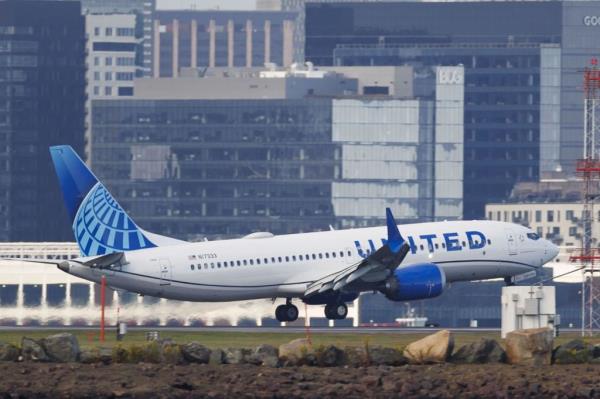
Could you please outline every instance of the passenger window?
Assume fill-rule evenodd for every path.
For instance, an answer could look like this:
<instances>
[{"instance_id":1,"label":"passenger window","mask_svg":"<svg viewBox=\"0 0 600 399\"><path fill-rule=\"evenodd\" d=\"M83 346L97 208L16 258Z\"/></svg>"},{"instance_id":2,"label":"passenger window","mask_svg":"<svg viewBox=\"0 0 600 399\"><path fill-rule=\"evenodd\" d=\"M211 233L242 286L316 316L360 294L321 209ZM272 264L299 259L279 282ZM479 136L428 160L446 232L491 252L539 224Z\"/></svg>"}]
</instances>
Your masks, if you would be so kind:
<instances>
[{"instance_id":1,"label":"passenger window","mask_svg":"<svg viewBox=\"0 0 600 399\"><path fill-rule=\"evenodd\" d=\"M195 268L195 266L193 265L191 265L191 270L194 270Z\"/></svg>"},{"instance_id":2,"label":"passenger window","mask_svg":"<svg viewBox=\"0 0 600 399\"><path fill-rule=\"evenodd\" d=\"M340 256L340 257L344 257L344 255L343 251L341 251L339 252Z\"/></svg>"},{"instance_id":3,"label":"passenger window","mask_svg":"<svg viewBox=\"0 0 600 399\"><path fill-rule=\"evenodd\" d=\"M268 258L264 258L264 264L268 264Z\"/></svg>"},{"instance_id":4,"label":"passenger window","mask_svg":"<svg viewBox=\"0 0 600 399\"><path fill-rule=\"evenodd\" d=\"M282 257L278 257L279 264L280 263L282 262Z\"/></svg>"},{"instance_id":5,"label":"passenger window","mask_svg":"<svg viewBox=\"0 0 600 399\"><path fill-rule=\"evenodd\" d=\"M237 266L241 266L241 263L238 259L237 262Z\"/></svg>"},{"instance_id":6,"label":"passenger window","mask_svg":"<svg viewBox=\"0 0 600 399\"><path fill-rule=\"evenodd\" d=\"M259 265L261 264L261 262L259 258L256 259L256 264Z\"/></svg>"},{"instance_id":7,"label":"passenger window","mask_svg":"<svg viewBox=\"0 0 600 399\"><path fill-rule=\"evenodd\" d=\"M242 261L244 266L248 265L247 264L247 260L244 260Z\"/></svg>"},{"instance_id":8,"label":"passenger window","mask_svg":"<svg viewBox=\"0 0 600 399\"><path fill-rule=\"evenodd\" d=\"M214 263L209 264L212 266L210 267L214 269L215 266Z\"/></svg>"},{"instance_id":9,"label":"passenger window","mask_svg":"<svg viewBox=\"0 0 600 399\"><path fill-rule=\"evenodd\" d=\"M489 238L487 241L488 245L491 245L491 241Z\"/></svg>"},{"instance_id":10,"label":"passenger window","mask_svg":"<svg viewBox=\"0 0 600 399\"><path fill-rule=\"evenodd\" d=\"M442 248L444 248L445 250L446 246L445 243L442 243Z\"/></svg>"},{"instance_id":11,"label":"passenger window","mask_svg":"<svg viewBox=\"0 0 600 399\"><path fill-rule=\"evenodd\" d=\"M419 248L420 248L421 252L422 251L424 250L424 246L422 243Z\"/></svg>"},{"instance_id":12,"label":"passenger window","mask_svg":"<svg viewBox=\"0 0 600 399\"><path fill-rule=\"evenodd\" d=\"M312 254L312 258L313 260L316 259L316 255L314 254Z\"/></svg>"},{"instance_id":13,"label":"passenger window","mask_svg":"<svg viewBox=\"0 0 600 399\"><path fill-rule=\"evenodd\" d=\"M274 257L271 258L272 263L275 263L276 262Z\"/></svg>"},{"instance_id":14,"label":"passenger window","mask_svg":"<svg viewBox=\"0 0 600 399\"><path fill-rule=\"evenodd\" d=\"M336 258L336 253L334 252L332 252L332 257L335 258Z\"/></svg>"},{"instance_id":15,"label":"passenger window","mask_svg":"<svg viewBox=\"0 0 600 399\"><path fill-rule=\"evenodd\" d=\"M348 256L351 256L351 252L349 249L347 252Z\"/></svg>"},{"instance_id":16,"label":"passenger window","mask_svg":"<svg viewBox=\"0 0 600 399\"><path fill-rule=\"evenodd\" d=\"M219 261L217 264L218 269L219 268L221 268L221 264Z\"/></svg>"},{"instance_id":17,"label":"passenger window","mask_svg":"<svg viewBox=\"0 0 600 399\"><path fill-rule=\"evenodd\" d=\"M439 245L437 242L435 245L435 249L439 249Z\"/></svg>"},{"instance_id":18,"label":"passenger window","mask_svg":"<svg viewBox=\"0 0 600 399\"><path fill-rule=\"evenodd\" d=\"M250 259L249 261L250 265L254 265L254 263L253 259Z\"/></svg>"},{"instance_id":19,"label":"passenger window","mask_svg":"<svg viewBox=\"0 0 600 399\"><path fill-rule=\"evenodd\" d=\"M306 253L305 258L307 261L310 260L310 256L311 255L307 254Z\"/></svg>"},{"instance_id":20,"label":"passenger window","mask_svg":"<svg viewBox=\"0 0 600 399\"><path fill-rule=\"evenodd\" d=\"M292 261L296 262L294 261L296 261L296 257L294 254L292 257Z\"/></svg>"},{"instance_id":21,"label":"passenger window","mask_svg":"<svg viewBox=\"0 0 600 399\"><path fill-rule=\"evenodd\" d=\"M223 263L225 268L228 266L228 262L227 261L223 261L225 262Z\"/></svg>"},{"instance_id":22,"label":"passenger window","mask_svg":"<svg viewBox=\"0 0 600 399\"><path fill-rule=\"evenodd\" d=\"M302 261L303 259L303 255L299 255L299 260Z\"/></svg>"},{"instance_id":23,"label":"passenger window","mask_svg":"<svg viewBox=\"0 0 600 399\"><path fill-rule=\"evenodd\" d=\"M205 270L206 269L208 268L208 264L206 262L204 265Z\"/></svg>"},{"instance_id":24,"label":"passenger window","mask_svg":"<svg viewBox=\"0 0 600 399\"><path fill-rule=\"evenodd\" d=\"M325 254L325 258L329 259L329 254L327 251Z\"/></svg>"},{"instance_id":25,"label":"passenger window","mask_svg":"<svg viewBox=\"0 0 600 399\"><path fill-rule=\"evenodd\" d=\"M289 257L287 256L285 256L285 261L288 262L289 262Z\"/></svg>"},{"instance_id":26,"label":"passenger window","mask_svg":"<svg viewBox=\"0 0 600 399\"><path fill-rule=\"evenodd\" d=\"M466 242L464 241L462 241L462 247L466 247Z\"/></svg>"},{"instance_id":27,"label":"passenger window","mask_svg":"<svg viewBox=\"0 0 600 399\"><path fill-rule=\"evenodd\" d=\"M323 258L323 254L321 253L318 254L320 260L321 259Z\"/></svg>"}]
</instances>

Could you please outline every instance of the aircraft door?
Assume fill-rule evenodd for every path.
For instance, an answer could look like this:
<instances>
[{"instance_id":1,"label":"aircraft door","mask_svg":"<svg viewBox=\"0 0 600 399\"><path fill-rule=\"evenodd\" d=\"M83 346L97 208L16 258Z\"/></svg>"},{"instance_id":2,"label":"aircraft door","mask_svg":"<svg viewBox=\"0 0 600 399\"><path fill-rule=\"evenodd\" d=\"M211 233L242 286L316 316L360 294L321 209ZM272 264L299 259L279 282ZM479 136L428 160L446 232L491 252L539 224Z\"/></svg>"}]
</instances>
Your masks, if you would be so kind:
<instances>
[{"instance_id":1,"label":"aircraft door","mask_svg":"<svg viewBox=\"0 0 600 399\"><path fill-rule=\"evenodd\" d=\"M164 258L160 258L158 264L159 264L160 280L160 284L161 286L165 285L169 285L171 284L172 274L172 267L170 262L169 259Z\"/></svg>"},{"instance_id":2,"label":"aircraft door","mask_svg":"<svg viewBox=\"0 0 600 399\"><path fill-rule=\"evenodd\" d=\"M506 235L507 239L508 251L509 255L516 255L518 254L518 250L517 245L516 236L513 230L507 229L506 230Z\"/></svg>"}]
</instances>

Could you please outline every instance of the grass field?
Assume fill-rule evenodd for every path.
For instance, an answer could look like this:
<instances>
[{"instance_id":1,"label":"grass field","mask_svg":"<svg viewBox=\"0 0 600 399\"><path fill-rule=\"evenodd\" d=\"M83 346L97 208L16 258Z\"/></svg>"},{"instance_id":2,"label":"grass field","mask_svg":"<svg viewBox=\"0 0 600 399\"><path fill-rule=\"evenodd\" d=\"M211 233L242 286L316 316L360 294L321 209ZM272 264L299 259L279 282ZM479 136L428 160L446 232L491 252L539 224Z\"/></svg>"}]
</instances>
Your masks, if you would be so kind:
<instances>
[{"instance_id":1,"label":"grass field","mask_svg":"<svg viewBox=\"0 0 600 399\"><path fill-rule=\"evenodd\" d=\"M160 338L170 338L179 343L197 341L211 348L244 347L254 347L264 343L276 346L294 339L307 337L304 333L268 332L258 332L189 331L160 331ZM354 333L312 333L311 338L314 345L325 345L332 344L339 347L350 346L379 345L389 347L400 348L433 332L425 329L422 333ZM105 343L100 343L98 331L91 330L46 330L38 329L32 330L20 330L0 331L0 341L19 345L23 336L38 339L63 331L75 333L82 347L99 346L111 347L117 343L114 330L107 331ZM500 332L480 332L475 331L454 333L455 347L459 347L465 344L476 341L482 338L491 338L500 341ZM122 342L123 347L145 342L145 331L141 330L129 331ZM579 337L578 333L570 332L561 335L554 343L558 345L572 339ZM585 341L596 344L600 344L600 336Z\"/></svg>"}]
</instances>

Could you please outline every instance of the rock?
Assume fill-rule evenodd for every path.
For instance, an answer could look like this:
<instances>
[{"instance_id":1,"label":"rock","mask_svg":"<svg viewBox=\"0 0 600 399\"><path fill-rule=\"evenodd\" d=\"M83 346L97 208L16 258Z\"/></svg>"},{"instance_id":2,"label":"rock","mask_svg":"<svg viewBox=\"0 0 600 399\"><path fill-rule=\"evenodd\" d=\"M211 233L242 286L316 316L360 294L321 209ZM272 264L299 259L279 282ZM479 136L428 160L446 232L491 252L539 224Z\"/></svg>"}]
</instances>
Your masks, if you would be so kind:
<instances>
[{"instance_id":1,"label":"rock","mask_svg":"<svg viewBox=\"0 0 600 399\"><path fill-rule=\"evenodd\" d=\"M23 337L21 344L21 353L24 360L27 360L45 362L50 361L50 359L46 353L41 343L31 338Z\"/></svg>"},{"instance_id":2,"label":"rock","mask_svg":"<svg viewBox=\"0 0 600 399\"><path fill-rule=\"evenodd\" d=\"M506 354L503 348L493 339L482 338L477 342L462 346L451 356L451 361L455 363L463 363L467 364L480 363L502 363L506 361Z\"/></svg>"},{"instance_id":3,"label":"rock","mask_svg":"<svg viewBox=\"0 0 600 399\"><path fill-rule=\"evenodd\" d=\"M100 357L100 352L98 348L93 348L87 349L85 348L80 351L79 360L82 363L86 364L99 363L101 362Z\"/></svg>"},{"instance_id":4,"label":"rock","mask_svg":"<svg viewBox=\"0 0 600 399\"><path fill-rule=\"evenodd\" d=\"M209 363L210 358L211 350L197 342L190 342L181 346L181 351L183 356L188 362L195 363L205 364Z\"/></svg>"},{"instance_id":5,"label":"rock","mask_svg":"<svg viewBox=\"0 0 600 399\"><path fill-rule=\"evenodd\" d=\"M507 334L506 341L506 351L507 359L510 364L522 364L536 367L551 364L553 344L553 333L551 328L538 328L536 329L527 329L514 331Z\"/></svg>"},{"instance_id":6,"label":"rock","mask_svg":"<svg viewBox=\"0 0 600 399\"><path fill-rule=\"evenodd\" d=\"M594 358L594 347L585 343L579 339L569 341L565 344L558 347L554 352L554 363L559 364L574 364L585 363Z\"/></svg>"},{"instance_id":7,"label":"rock","mask_svg":"<svg viewBox=\"0 0 600 399\"><path fill-rule=\"evenodd\" d=\"M0 361L17 361L20 355L19 349L16 346L9 343L0 342Z\"/></svg>"},{"instance_id":8,"label":"rock","mask_svg":"<svg viewBox=\"0 0 600 399\"><path fill-rule=\"evenodd\" d=\"M403 353L404 355L410 363L420 364L429 363L438 363L445 362L451 354L454 346L454 339L449 330L441 330L436 333L419 340L411 343L405 348Z\"/></svg>"},{"instance_id":9,"label":"rock","mask_svg":"<svg viewBox=\"0 0 600 399\"><path fill-rule=\"evenodd\" d=\"M343 363L344 357L343 351L333 345L329 345L327 346L318 348L316 352L316 361L319 366L328 367L332 367L339 366Z\"/></svg>"},{"instance_id":10,"label":"rock","mask_svg":"<svg viewBox=\"0 0 600 399\"><path fill-rule=\"evenodd\" d=\"M212 349L210 355L209 360L209 364L214 365L219 365L224 363L225 355L225 353L220 349Z\"/></svg>"},{"instance_id":11,"label":"rock","mask_svg":"<svg viewBox=\"0 0 600 399\"><path fill-rule=\"evenodd\" d=\"M67 333L61 333L53 335L44 338L41 343L44 349L49 358L53 361L60 362L74 362L78 360L80 350L77 338L73 334Z\"/></svg>"},{"instance_id":12,"label":"rock","mask_svg":"<svg viewBox=\"0 0 600 399\"><path fill-rule=\"evenodd\" d=\"M378 365L399 366L404 365L408 363L408 359L403 355L401 351L391 348L376 346L369 348L369 361L371 365Z\"/></svg>"},{"instance_id":13,"label":"rock","mask_svg":"<svg viewBox=\"0 0 600 399\"><path fill-rule=\"evenodd\" d=\"M344 364L348 366L355 367L363 367L368 366L370 362L369 360L369 356L366 351L364 347L345 347L343 351L344 353Z\"/></svg>"},{"instance_id":14,"label":"rock","mask_svg":"<svg viewBox=\"0 0 600 399\"><path fill-rule=\"evenodd\" d=\"M280 361L285 364L299 365L300 364L309 364L313 362L314 355L314 351L310 342L304 338L300 338L279 346L279 355Z\"/></svg>"},{"instance_id":15,"label":"rock","mask_svg":"<svg viewBox=\"0 0 600 399\"><path fill-rule=\"evenodd\" d=\"M262 344L256 348L252 354L248 358L248 362L252 364L265 366L270 367L277 367L279 364L278 349L270 345L266 344Z\"/></svg>"},{"instance_id":16,"label":"rock","mask_svg":"<svg viewBox=\"0 0 600 399\"><path fill-rule=\"evenodd\" d=\"M225 351L225 356L224 363L229 364L244 364L248 363L248 359L252 353L251 350L243 348L227 348Z\"/></svg>"}]
</instances>

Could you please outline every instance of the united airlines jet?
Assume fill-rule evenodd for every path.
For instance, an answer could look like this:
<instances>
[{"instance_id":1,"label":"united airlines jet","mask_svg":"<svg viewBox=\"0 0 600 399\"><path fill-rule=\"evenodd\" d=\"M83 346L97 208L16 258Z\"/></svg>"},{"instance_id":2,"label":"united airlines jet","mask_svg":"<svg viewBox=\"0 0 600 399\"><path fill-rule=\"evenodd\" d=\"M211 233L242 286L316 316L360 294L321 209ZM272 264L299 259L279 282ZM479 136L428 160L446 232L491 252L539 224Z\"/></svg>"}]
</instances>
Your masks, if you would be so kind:
<instances>
[{"instance_id":1,"label":"united airlines jet","mask_svg":"<svg viewBox=\"0 0 600 399\"><path fill-rule=\"evenodd\" d=\"M386 210L387 226L275 236L271 233L257 232L241 238L208 242L187 242L147 232L136 225L105 187L93 174L70 146L56 146L49 148L71 221L74 234L82 256L76 259L51 261L64 272L98 283L104 275L109 286L146 295L188 301L232 301L265 298L286 298L286 303L276 308L275 314L278 321L292 321L298 318L298 308L291 303L294 298L310 305L325 305L325 316L330 319L344 319L348 313L346 303L355 300L362 291L377 291L383 293L390 301L406 301L437 297L449 282L503 278L508 282L513 276L539 268L558 254L558 248L526 227L496 221L448 221L397 226L390 210Z\"/></svg>"}]
</instances>

